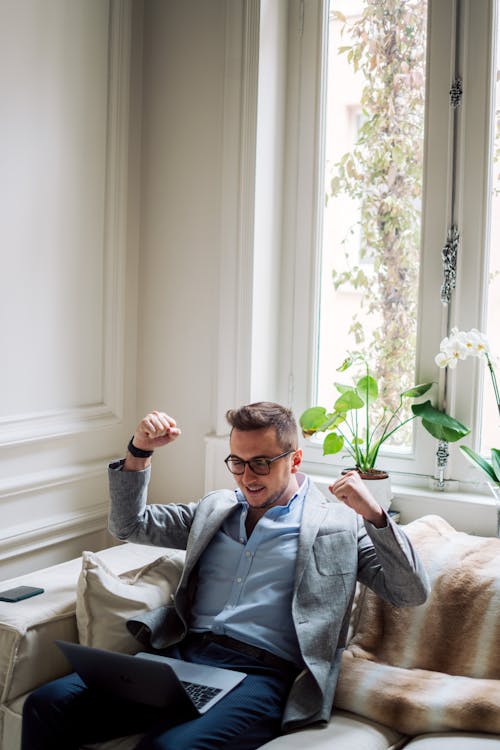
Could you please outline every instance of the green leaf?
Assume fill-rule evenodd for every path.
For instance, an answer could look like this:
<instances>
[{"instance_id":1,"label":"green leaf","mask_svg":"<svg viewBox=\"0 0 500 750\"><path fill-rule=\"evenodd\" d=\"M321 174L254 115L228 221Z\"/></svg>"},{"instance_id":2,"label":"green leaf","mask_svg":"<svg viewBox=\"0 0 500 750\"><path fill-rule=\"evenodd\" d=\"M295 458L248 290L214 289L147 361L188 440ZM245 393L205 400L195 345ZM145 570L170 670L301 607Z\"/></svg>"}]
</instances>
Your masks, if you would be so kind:
<instances>
[{"instance_id":1,"label":"green leaf","mask_svg":"<svg viewBox=\"0 0 500 750\"><path fill-rule=\"evenodd\" d=\"M491 451L491 457L492 467L495 473L497 482L500 482L500 449L496 449L492 448Z\"/></svg>"},{"instance_id":2,"label":"green leaf","mask_svg":"<svg viewBox=\"0 0 500 750\"><path fill-rule=\"evenodd\" d=\"M378 396L378 385L376 380L371 376L368 375L363 377L358 381L356 385L356 389L361 397L366 399L368 403L376 400Z\"/></svg>"},{"instance_id":3,"label":"green leaf","mask_svg":"<svg viewBox=\"0 0 500 750\"><path fill-rule=\"evenodd\" d=\"M344 422L345 422L346 418L346 414L343 412L339 413L335 412L328 421L328 429L333 429Z\"/></svg>"},{"instance_id":4,"label":"green leaf","mask_svg":"<svg viewBox=\"0 0 500 750\"><path fill-rule=\"evenodd\" d=\"M317 429L318 432L323 432L335 429L340 424L345 421L346 417L345 412L335 412L326 416L327 418Z\"/></svg>"},{"instance_id":5,"label":"green leaf","mask_svg":"<svg viewBox=\"0 0 500 750\"><path fill-rule=\"evenodd\" d=\"M434 437L439 440L443 440L449 442L455 442L466 436L471 431L466 426L448 415L432 406L429 400L421 404L412 405L411 409L414 414L422 419L422 424L427 431Z\"/></svg>"},{"instance_id":6,"label":"green leaf","mask_svg":"<svg viewBox=\"0 0 500 750\"><path fill-rule=\"evenodd\" d=\"M348 391L352 391L354 390L352 386L339 383L335 382L334 385L338 392L342 394Z\"/></svg>"},{"instance_id":7,"label":"green leaf","mask_svg":"<svg viewBox=\"0 0 500 750\"><path fill-rule=\"evenodd\" d=\"M497 476L496 478L495 472L492 466L480 455L467 446L459 446L462 451L472 462L477 464L493 481L497 481Z\"/></svg>"},{"instance_id":8,"label":"green leaf","mask_svg":"<svg viewBox=\"0 0 500 750\"><path fill-rule=\"evenodd\" d=\"M328 435L325 439L323 443L323 455L331 455L337 453L342 450L344 443L344 438L336 433L334 432Z\"/></svg>"},{"instance_id":9,"label":"green leaf","mask_svg":"<svg viewBox=\"0 0 500 750\"><path fill-rule=\"evenodd\" d=\"M364 405L364 401L360 397L357 392L353 389L349 389L344 392L337 400L334 405L335 412L346 412L353 409L361 409Z\"/></svg>"},{"instance_id":10,"label":"green leaf","mask_svg":"<svg viewBox=\"0 0 500 750\"><path fill-rule=\"evenodd\" d=\"M349 368L353 363L353 358L349 356L344 359L344 360L341 365L337 368L337 372L343 372Z\"/></svg>"},{"instance_id":11,"label":"green leaf","mask_svg":"<svg viewBox=\"0 0 500 750\"><path fill-rule=\"evenodd\" d=\"M312 407L303 412L299 419L299 423L304 433L312 433L318 430L319 427L326 421L327 413L325 408L317 406L318 407Z\"/></svg>"},{"instance_id":12,"label":"green leaf","mask_svg":"<svg viewBox=\"0 0 500 750\"><path fill-rule=\"evenodd\" d=\"M414 398L419 397L425 394L433 386L433 382L417 385L401 393L402 397Z\"/></svg>"}]
</instances>

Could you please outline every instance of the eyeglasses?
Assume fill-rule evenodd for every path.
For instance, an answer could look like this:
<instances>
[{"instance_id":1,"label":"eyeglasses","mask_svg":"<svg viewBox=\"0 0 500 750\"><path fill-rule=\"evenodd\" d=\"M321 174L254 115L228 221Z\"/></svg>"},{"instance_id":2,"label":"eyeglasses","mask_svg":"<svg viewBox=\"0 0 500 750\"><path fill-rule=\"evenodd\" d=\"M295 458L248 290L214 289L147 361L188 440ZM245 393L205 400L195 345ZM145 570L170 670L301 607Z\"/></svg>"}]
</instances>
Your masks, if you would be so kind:
<instances>
[{"instance_id":1,"label":"eyeglasses","mask_svg":"<svg viewBox=\"0 0 500 750\"><path fill-rule=\"evenodd\" d=\"M271 468L271 464L280 459L294 453L296 449L291 449L271 459L263 457L255 457L247 461L244 460L234 455L229 455L224 461L231 474L240 475L244 474L246 465L248 465L252 472L258 475L269 475Z\"/></svg>"}]
</instances>

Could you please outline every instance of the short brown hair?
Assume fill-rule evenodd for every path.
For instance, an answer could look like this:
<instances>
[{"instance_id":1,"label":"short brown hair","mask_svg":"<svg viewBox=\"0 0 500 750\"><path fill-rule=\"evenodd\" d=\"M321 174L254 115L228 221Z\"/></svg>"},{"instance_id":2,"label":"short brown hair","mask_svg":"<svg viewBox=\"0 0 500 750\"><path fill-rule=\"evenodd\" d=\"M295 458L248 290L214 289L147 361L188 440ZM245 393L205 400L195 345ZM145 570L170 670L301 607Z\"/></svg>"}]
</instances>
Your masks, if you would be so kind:
<instances>
[{"instance_id":1,"label":"short brown hair","mask_svg":"<svg viewBox=\"0 0 500 750\"><path fill-rule=\"evenodd\" d=\"M227 420L233 429L248 431L273 427L276 431L277 441L284 450L296 450L298 446L298 436L297 425L292 411L282 405L271 402L258 402L229 410L226 414Z\"/></svg>"}]
</instances>

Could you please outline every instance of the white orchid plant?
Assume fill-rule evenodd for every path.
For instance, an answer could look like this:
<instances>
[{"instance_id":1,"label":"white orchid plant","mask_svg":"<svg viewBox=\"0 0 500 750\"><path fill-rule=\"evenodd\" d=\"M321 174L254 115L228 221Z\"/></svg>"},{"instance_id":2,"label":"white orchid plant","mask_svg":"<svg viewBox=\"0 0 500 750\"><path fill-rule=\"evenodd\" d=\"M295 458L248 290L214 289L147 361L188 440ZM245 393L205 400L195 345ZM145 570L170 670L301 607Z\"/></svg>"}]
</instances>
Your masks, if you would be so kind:
<instances>
[{"instance_id":1,"label":"white orchid plant","mask_svg":"<svg viewBox=\"0 0 500 750\"><path fill-rule=\"evenodd\" d=\"M443 339L440 346L440 351L435 358L436 364L441 368L448 367L455 370L459 361L471 357L476 357L485 361L489 370L494 393L499 414L500 416L500 396L491 349L488 340L484 334L474 328L469 331L460 331L454 327L449 336ZM463 453L474 463L482 469L495 484L500 484L500 449L492 448L491 453L491 461L489 462L476 452L467 446L459 446Z\"/></svg>"}]
</instances>

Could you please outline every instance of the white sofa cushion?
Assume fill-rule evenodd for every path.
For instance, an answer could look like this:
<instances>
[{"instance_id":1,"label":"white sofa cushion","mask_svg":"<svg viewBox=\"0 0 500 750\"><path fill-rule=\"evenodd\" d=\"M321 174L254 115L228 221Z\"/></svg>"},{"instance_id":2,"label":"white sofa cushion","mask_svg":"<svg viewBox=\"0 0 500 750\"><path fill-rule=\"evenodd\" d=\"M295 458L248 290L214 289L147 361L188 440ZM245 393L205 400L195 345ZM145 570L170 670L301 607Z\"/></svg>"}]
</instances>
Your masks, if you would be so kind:
<instances>
[{"instance_id":1,"label":"white sofa cushion","mask_svg":"<svg viewBox=\"0 0 500 750\"><path fill-rule=\"evenodd\" d=\"M475 735L467 733L436 733L421 736L411 740L404 748L410 750L498 750L500 747L500 737L497 735L486 734L482 735Z\"/></svg>"},{"instance_id":2,"label":"white sofa cushion","mask_svg":"<svg viewBox=\"0 0 500 750\"><path fill-rule=\"evenodd\" d=\"M67 673L68 665L61 652L53 643L55 639L77 641L78 637L75 613L75 591L82 564L79 558L3 582L4 589L19 585L36 585L44 588L45 593L24 601L13 603L0 602L0 705L9 702L48 681ZM158 548L128 543L109 548L99 553L100 557L116 575L148 563L169 552L166 548Z\"/></svg>"},{"instance_id":3,"label":"white sofa cushion","mask_svg":"<svg viewBox=\"0 0 500 750\"><path fill-rule=\"evenodd\" d=\"M343 664L335 699L336 706L385 723L407 734L449 731L470 731L500 733L500 539L476 537L455 531L447 522L436 516L426 516L406 526L406 531L427 567L432 584L432 592L427 603L419 608L399 609L384 602L369 590L364 592L357 630L343 656Z\"/></svg>"},{"instance_id":4,"label":"white sofa cushion","mask_svg":"<svg viewBox=\"0 0 500 750\"><path fill-rule=\"evenodd\" d=\"M262 750L303 750L307 748L314 748L314 750L394 750L400 747L403 740L402 734L388 727L341 710L335 710L329 723L326 727L312 726L281 736L262 746Z\"/></svg>"},{"instance_id":5,"label":"white sofa cushion","mask_svg":"<svg viewBox=\"0 0 500 750\"><path fill-rule=\"evenodd\" d=\"M84 552L82 558L82 568L77 587L76 614L79 640L83 645L135 654L142 646L129 632L126 627L126 621L139 613L159 607L171 601L171 597L177 586L182 570L185 553L173 550L140 568L118 575L111 570L96 553Z\"/></svg>"}]
</instances>

